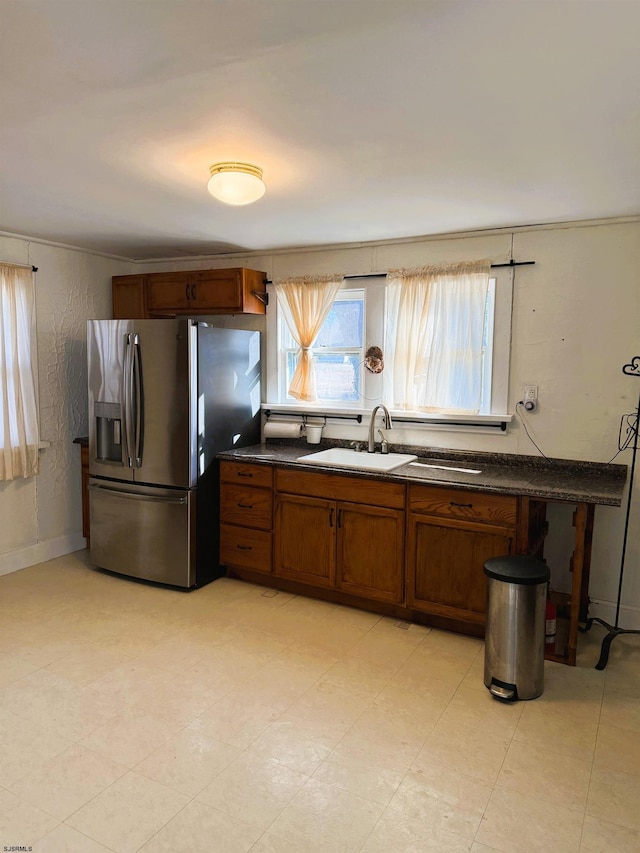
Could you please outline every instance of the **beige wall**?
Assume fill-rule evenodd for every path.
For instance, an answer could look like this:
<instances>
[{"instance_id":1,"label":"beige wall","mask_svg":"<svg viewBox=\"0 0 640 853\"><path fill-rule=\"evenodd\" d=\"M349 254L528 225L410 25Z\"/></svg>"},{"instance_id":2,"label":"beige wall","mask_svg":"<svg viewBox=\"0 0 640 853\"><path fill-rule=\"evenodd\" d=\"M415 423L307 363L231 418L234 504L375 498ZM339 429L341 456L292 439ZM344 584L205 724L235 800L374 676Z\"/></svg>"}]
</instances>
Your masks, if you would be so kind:
<instances>
[{"instance_id":1,"label":"beige wall","mask_svg":"<svg viewBox=\"0 0 640 853\"><path fill-rule=\"evenodd\" d=\"M534 260L536 265L520 267L515 272L509 404L512 413L526 383L539 385L539 410L526 420L532 436L547 456L603 462L609 461L617 449L619 418L637 406L640 382L621 373L621 366L640 352L640 224L639 220L537 228L370 244L248 254L140 264L136 268L143 271L244 265L266 271L269 278L292 274L339 272L346 274L381 272L394 267L489 257L495 264L509 259L512 241L515 260ZM616 599L624 510L600 507L596 511L591 583L592 613L613 617L612 602ZM534 455L538 453L516 417L505 435L464 433L442 430L393 430L394 443ZM571 548L571 509L550 506L550 534L545 552L558 588L569 590L568 558ZM637 496L633 508L623 601L627 609L622 612L627 627L640 624L640 488L636 482ZM366 428L334 424L325 431L328 437L364 438ZM624 452L615 461L630 465L631 451Z\"/></svg>"},{"instance_id":2,"label":"beige wall","mask_svg":"<svg viewBox=\"0 0 640 853\"><path fill-rule=\"evenodd\" d=\"M547 456L607 462L616 451L620 415L635 410L640 382L621 373L622 365L640 352L640 221L634 220L432 238L353 246L230 255L135 264L135 272L244 265L264 270L270 278L288 274L335 271L350 274L384 271L391 267L485 257L501 263L509 258L512 240L515 260L535 260L535 266L518 268L515 275L509 408L512 412L526 382L539 385L539 410L528 418L529 430ZM86 430L84 375L84 321L90 317L109 316L109 276L134 270L134 265L0 237L1 259L38 264L38 331L43 437L56 445L43 453L43 473L37 485L29 482L0 486L0 571L3 554L19 551L43 539L69 536L77 543L80 527L78 459L69 443L75 434ZM591 586L594 613L612 616L611 604L616 596L624 509L597 508ZM492 435L430 430L397 430L394 441L430 446L537 455L516 418L506 434ZM622 618L627 627L640 624L640 484L636 483L637 497L633 505ZM566 558L570 546L562 530L570 522L568 510L551 508L551 533L546 552L559 588L567 585ZM360 435L363 427L333 426L327 435ZM629 465L631 453L627 450L616 461Z\"/></svg>"},{"instance_id":3,"label":"beige wall","mask_svg":"<svg viewBox=\"0 0 640 853\"><path fill-rule=\"evenodd\" d=\"M38 392L40 409L40 436L51 445L40 452L41 472L36 478L0 483L0 575L84 547L81 530L80 453L72 439L87 432L86 394L86 319L111 316L111 276L131 271L132 264L37 242L0 236L0 259L6 262L32 264L39 268L35 278L37 324L38 372Z\"/></svg>"}]
</instances>

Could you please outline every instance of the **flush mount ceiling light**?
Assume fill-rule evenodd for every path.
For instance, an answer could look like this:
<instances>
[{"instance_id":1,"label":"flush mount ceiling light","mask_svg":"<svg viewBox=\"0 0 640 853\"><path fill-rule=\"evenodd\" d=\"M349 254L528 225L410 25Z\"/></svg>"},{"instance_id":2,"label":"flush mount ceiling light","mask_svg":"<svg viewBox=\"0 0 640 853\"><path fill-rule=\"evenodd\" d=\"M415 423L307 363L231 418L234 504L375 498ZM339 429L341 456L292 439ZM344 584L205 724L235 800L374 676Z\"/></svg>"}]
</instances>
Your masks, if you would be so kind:
<instances>
[{"instance_id":1,"label":"flush mount ceiling light","mask_svg":"<svg viewBox=\"0 0 640 853\"><path fill-rule=\"evenodd\" d=\"M233 205L244 205L254 202L263 196L266 188L262 180L262 169L254 165L237 162L222 162L210 166L210 172L211 176L208 183L208 189L211 194L222 202Z\"/></svg>"}]
</instances>

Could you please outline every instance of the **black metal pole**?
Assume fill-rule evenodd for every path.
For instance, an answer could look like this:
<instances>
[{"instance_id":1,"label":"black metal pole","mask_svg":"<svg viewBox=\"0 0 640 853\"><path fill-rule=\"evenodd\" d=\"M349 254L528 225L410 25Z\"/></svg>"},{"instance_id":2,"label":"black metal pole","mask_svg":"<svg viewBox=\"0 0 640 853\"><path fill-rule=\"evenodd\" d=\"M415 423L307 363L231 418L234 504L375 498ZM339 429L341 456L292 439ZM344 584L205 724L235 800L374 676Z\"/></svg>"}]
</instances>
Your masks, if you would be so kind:
<instances>
[{"instance_id":1,"label":"black metal pole","mask_svg":"<svg viewBox=\"0 0 640 853\"><path fill-rule=\"evenodd\" d=\"M608 632L602 642L600 657L595 667L599 670L604 670L607 664L612 641L621 634L631 634L640 635L640 630L624 629L619 627L619 622L628 536L634 481L640 424L640 396L638 397L638 405L632 425L633 435L632 458L624 529L616 606L615 621L614 626L597 617L587 618L583 632L589 631L595 621L606 628ZM636 356L631 362L623 367L623 373L627 375L640 376L640 356Z\"/></svg>"},{"instance_id":2,"label":"black metal pole","mask_svg":"<svg viewBox=\"0 0 640 853\"><path fill-rule=\"evenodd\" d=\"M626 555L626 551L633 491L636 460L638 445L638 436L640 424L640 397L639 395L638 404L634 426L634 439L632 453L632 460L630 472L630 479L624 530L620 572L615 621L615 628L619 627L619 616Z\"/></svg>"}]
</instances>

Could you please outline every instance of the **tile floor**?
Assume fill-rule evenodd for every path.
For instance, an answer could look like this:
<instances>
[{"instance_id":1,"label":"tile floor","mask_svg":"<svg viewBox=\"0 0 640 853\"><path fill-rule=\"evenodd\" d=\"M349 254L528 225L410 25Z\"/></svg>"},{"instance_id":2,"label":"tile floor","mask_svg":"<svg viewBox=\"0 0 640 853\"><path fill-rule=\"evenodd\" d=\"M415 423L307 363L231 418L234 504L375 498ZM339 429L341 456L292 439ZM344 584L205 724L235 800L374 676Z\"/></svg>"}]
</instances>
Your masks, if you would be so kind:
<instances>
[{"instance_id":1,"label":"tile floor","mask_svg":"<svg viewBox=\"0 0 640 853\"><path fill-rule=\"evenodd\" d=\"M31 846L36 853L387 853L466 851L621 853L640 851L640 645L636 637L617 638L607 671L595 671L602 628L582 637L578 668L546 663L543 697L506 706L492 699L482 684L483 647L480 641L225 579L191 593L162 589L91 570L85 551L0 578L0 845Z\"/></svg>"}]
</instances>

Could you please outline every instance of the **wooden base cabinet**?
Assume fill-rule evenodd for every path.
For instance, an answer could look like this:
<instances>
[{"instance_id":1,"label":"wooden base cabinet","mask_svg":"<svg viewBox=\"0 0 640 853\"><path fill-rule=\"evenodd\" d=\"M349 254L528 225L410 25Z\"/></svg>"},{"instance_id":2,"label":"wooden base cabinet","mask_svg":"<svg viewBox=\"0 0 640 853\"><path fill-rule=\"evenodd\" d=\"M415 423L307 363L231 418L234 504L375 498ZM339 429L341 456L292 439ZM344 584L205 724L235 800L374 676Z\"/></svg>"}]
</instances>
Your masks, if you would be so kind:
<instances>
[{"instance_id":1,"label":"wooden base cabinet","mask_svg":"<svg viewBox=\"0 0 640 853\"><path fill-rule=\"evenodd\" d=\"M335 502L317 498L296 495L276 494L275 548L274 571L276 575L318 586L331 588L335 586L335 521L336 517Z\"/></svg>"},{"instance_id":2,"label":"wooden base cabinet","mask_svg":"<svg viewBox=\"0 0 640 853\"><path fill-rule=\"evenodd\" d=\"M486 607L486 581L483 569L484 563L489 558L514 553L514 533L495 528L481 528L479 524L472 530L469 524L463 525L459 522L433 521L427 517L411 513L408 522L408 578L407 603L409 607L425 612L473 622L484 623Z\"/></svg>"},{"instance_id":3,"label":"wooden base cabinet","mask_svg":"<svg viewBox=\"0 0 640 853\"><path fill-rule=\"evenodd\" d=\"M345 592L375 600L401 604L404 597L403 583L404 573L404 511L345 503L339 503L337 509L337 587Z\"/></svg>"},{"instance_id":4,"label":"wooden base cabinet","mask_svg":"<svg viewBox=\"0 0 640 853\"><path fill-rule=\"evenodd\" d=\"M404 590L404 510L397 507L404 507L404 487L393 484L367 482L354 478L312 473L278 471L277 478L274 563L274 575L383 602L402 603ZM378 500L383 506L356 502L356 498Z\"/></svg>"},{"instance_id":5,"label":"wooden base cabinet","mask_svg":"<svg viewBox=\"0 0 640 853\"><path fill-rule=\"evenodd\" d=\"M487 558L511 554L534 554L541 557L547 528L544 501L520 495L490 493L421 484L396 482L224 460L221 464L221 561L238 577L298 594L309 595L463 633L483 637L486 605L486 580L483 568ZM580 609L586 609L594 505L579 503L575 512L576 544L573 560L573 585L570 600L564 604L567 615L563 644L551 658L575 666Z\"/></svg>"},{"instance_id":6,"label":"wooden base cabinet","mask_svg":"<svg viewBox=\"0 0 640 853\"><path fill-rule=\"evenodd\" d=\"M526 544L517 542L518 497L426 486L412 485L409 489L408 503L409 507L407 530L407 604L410 608L435 615L484 625L486 608L486 580L483 567L486 560L493 557L517 553L517 546Z\"/></svg>"},{"instance_id":7,"label":"wooden base cabinet","mask_svg":"<svg viewBox=\"0 0 640 853\"><path fill-rule=\"evenodd\" d=\"M266 573L272 573L272 534L273 512L272 469L265 466L223 461L221 465L220 484L220 564L232 567L238 567Z\"/></svg>"},{"instance_id":8,"label":"wooden base cabinet","mask_svg":"<svg viewBox=\"0 0 640 853\"><path fill-rule=\"evenodd\" d=\"M82 487L82 533L87 542L87 547L90 547L90 512L89 489L89 449L87 444L81 444L81 465Z\"/></svg>"}]
</instances>

